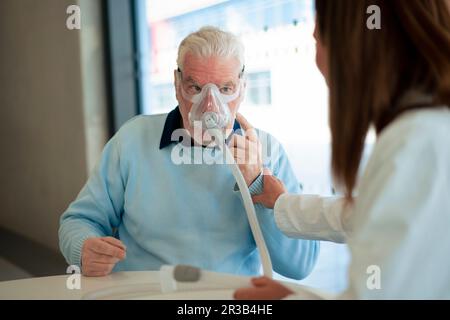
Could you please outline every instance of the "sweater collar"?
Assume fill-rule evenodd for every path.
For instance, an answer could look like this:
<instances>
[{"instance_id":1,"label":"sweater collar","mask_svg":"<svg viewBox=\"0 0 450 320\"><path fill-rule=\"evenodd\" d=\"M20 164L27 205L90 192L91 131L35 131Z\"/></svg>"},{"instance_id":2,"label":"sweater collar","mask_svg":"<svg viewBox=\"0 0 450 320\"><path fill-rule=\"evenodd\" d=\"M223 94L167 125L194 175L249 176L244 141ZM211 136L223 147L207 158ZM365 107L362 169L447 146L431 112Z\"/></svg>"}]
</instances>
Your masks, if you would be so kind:
<instances>
[{"instance_id":1,"label":"sweater collar","mask_svg":"<svg viewBox=\"0 0 450 320\"><path fill-rule=\"evenodd\" d=\"M160 143L159 149L163 149L173 143L175 143L178 141L172 141L172 133L177 129L181 129L182 117L178 106L174 109L168 113L164 126L161 138ZM233 127L233 131L241 129L240 124L235 120Z\"/></svg>"}]
</instances>

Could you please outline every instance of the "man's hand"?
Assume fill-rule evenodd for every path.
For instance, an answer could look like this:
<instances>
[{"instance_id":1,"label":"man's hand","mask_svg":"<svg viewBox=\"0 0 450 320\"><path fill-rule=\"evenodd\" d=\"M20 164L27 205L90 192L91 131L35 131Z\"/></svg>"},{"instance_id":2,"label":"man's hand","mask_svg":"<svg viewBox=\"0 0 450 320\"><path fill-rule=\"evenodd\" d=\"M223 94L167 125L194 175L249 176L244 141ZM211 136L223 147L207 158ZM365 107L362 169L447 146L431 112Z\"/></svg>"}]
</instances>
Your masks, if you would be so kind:
<instances>
[{"instance_id":1,"label":"man's hand","mask_svg":"<svg viewBox=\"0 0 450 320\"><path fill-rule=\"evenodd\" d=\"M242 115L238 113L236 119L239 123L245 132L245 136L233 135L230 141L230 150L248 186L250 186L262 171L262 147L255 130L252 126Z\"/></svg>"},{"instance_id":2,"label":"man's hand","mask_svg":"<svg viewBox=\"0 0 450 320\"><path fill-rule=\"evenodd\" d=\"M254 203L261 203L266 207L271 209L274 208L276 202L280 195L287 192L283 183L283 182L274 176L272 174L270 170L264 167L264 180L263 185L264 183L263 191L262 193L251 197Z\"/></svg>"},{"instance_id":3,"label":"man's hand","mask_svg":"<svg viewBox=\"0 0 450 320\"><path fill-rule=\"evenodd\" d=\"M279 283L269 278L265 277L260 277L258 278L254 278L251 280L254 287L250 288L243 288L239 289L234 292L234 298L238 300L275 300L282 299L294 292Z\"/></svg>"},{"instance_id":4,"label":"man's hand","mask_svg":"<svg viewBox=\"0 0 450 320\"><path fill-rule=\"evenodd\" d=\"M85 240L82 249L82 273L87 276L104 276L110 273L117 262L124 259L126 255L126 246L119 240L112 237L93 237Z\"/></svg>"}]
</instances>

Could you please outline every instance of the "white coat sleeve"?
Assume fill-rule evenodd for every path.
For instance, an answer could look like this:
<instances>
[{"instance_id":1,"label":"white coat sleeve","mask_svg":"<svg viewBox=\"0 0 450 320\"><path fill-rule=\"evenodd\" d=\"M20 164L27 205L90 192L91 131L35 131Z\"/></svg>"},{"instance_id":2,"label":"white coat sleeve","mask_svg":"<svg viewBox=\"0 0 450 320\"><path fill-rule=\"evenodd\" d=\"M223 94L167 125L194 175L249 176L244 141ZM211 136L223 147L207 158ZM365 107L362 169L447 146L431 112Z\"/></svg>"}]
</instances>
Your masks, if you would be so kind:
<instances>
[{"instance_id":1,"label":"white coat sleeve","mask_svg":"<svg viewBox=\"0 0 450 320\"><path fill-rule=\"evenodd\" d=\"M350 204L346 204L346 200L342 198L332 197L322 197L315 195L305 195L283 194L279 198L275 204L274 210L275 220L279 228L287 235L291 237L306 239L331 241L341 243L346 242L347 234L350 230L346 219L351 216L352 207Z\"/></svg>"}]
</instances>

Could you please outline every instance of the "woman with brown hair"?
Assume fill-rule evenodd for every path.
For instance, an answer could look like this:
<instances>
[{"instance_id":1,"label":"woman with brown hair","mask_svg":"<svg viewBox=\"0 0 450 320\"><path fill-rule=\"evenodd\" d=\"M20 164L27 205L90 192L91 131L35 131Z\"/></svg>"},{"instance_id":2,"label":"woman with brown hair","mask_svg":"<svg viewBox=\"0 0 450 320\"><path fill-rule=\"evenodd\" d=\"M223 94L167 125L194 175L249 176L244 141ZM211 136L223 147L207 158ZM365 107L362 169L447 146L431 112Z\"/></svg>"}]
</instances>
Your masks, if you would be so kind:
<instances>
[{"instance_id":1,"label":"woman with brown hair","mask_svg":"<svg viewBox=\"0 0 450 320\"><path fill-rule=\"evenodd\" d=\"M338 0L316 0L316 15L317 64L329 87L329 122L332 138L332 171L335 183L343 189L346 197L339 199L327 199L316 196L287 194L281 182L271 175L265 175L263 193L253 200L274 209L275 218L280 229L288 235L300 238L347 242L352 256L349 272L349 287L339 298L362 299L417 299L450 298L450 34L450 14L445 0ZM263 277L253 279L254 287L238 289L234 296L239 299L278 299L295 297L295 293L275 281ZM361 179L357 179L366 135L371 126L377 132L377 141ZM365 23L368 18L367 7L377 4L381 14L381 29L369 29Z\"/></svg>"}]
</instances>

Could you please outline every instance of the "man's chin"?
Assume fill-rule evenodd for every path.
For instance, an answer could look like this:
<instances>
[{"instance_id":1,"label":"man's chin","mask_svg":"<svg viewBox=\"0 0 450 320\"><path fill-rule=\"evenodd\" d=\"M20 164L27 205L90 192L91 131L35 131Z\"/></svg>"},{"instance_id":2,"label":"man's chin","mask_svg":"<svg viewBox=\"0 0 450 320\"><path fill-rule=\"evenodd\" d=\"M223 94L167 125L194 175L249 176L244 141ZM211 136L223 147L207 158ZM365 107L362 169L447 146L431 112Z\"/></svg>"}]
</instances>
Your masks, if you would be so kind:
<instances>
[{"instance_id":1,"label":"man's chin","mask_svg":"<svg viewBox=\"0 0 450 320\"><path fill-rule=\"evenodd\" d=\"M198 145L206 147L213 148L218 146L217 140L214 135L213 135L209 132L206 129L201 136L197 134L193 136L193 139L196 145Z\"/></svg>"},{"instance_id":2,"label":"man's chin","mask_svg":"<svg viewBox=\"0 0 450 320\"><path fill-rule=\"evenodd\" d=\"M209 147L213 148L218 146L219 144L220 143L224 143L221 141L225 141L232 134L233 130L231 129L224 129L219 131L215 130L196 130L195 129L194 134L190 133L193 140L196 145L200 145L205 147ZM218 137L217 136L216 138L217 134L221 134L223 136Z\"/></svg>"}]
</instances>

